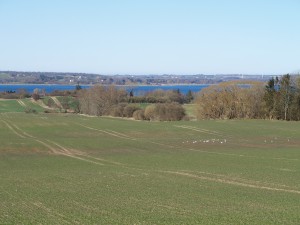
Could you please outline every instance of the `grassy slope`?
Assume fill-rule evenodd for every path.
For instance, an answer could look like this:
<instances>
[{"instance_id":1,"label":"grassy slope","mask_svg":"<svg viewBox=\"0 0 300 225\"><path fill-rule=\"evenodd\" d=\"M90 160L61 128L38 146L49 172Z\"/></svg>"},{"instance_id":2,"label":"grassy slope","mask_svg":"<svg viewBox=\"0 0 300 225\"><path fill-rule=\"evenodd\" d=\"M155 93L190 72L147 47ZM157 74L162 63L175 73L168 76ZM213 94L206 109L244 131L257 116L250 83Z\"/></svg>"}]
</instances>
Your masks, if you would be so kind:
<instances>
[{"instance_id":1,"label":"grassy slope","mask_svg":"<svg viewBox=\"0 0 300 225\"><path fill-rule=\"evenodd\" d=\"M18 100L0 100L0 111L1 113L10 112L24 112L24 107L20 105L17 101Z\"/></svg>"},{"instance_id":2,"label":"grassy slope","mask_svg":"<svg viewBox=\"0 0 300 225\"><path fill-rule=\"evenodd\" d=\"M12 77L8 74L4 73L0 73L0 79L7 79Z\"/></svg>"},{"instance_id":3,"label":"grassy slope","mask_svg":"<svg viewBox=\"0 0 300 225\"><path fill-rule=\"evenodd\" d=\"M187 116L191 118L191 119L195 119L196 117L196 110L195 106L197 105L193 104L184 104L183 106L185 110Z\"/></svg>"},{"instance_id":4,"label":"grassy slope","mask_svg":"<svg viewBox=\"0 0 300 225\"><path fill-rule=\"evenodd\" d=\"M1 100L0 98L0 113L15 112L24 112L26 108L30 108L34 110L36 110L36 112L43 112L44 110L42 107L32 102L31 99L27 99L15 100L17 99L9 100ZM17 101L21 101L21 105L19 102Z\"/></svg>"},{"instance_id":5,"label":"grassy slope","mask_svg":"<svg viewBox=\"0 0 300 225\"><path fill-rule=\"evenodd\" d=\"M298 122L264 121L204 121L155 123L106 118L93 118L69 115L7 113L0 115L0 200L0 224L19 223L66 224L70 223L91 224L208 224L298 224L300 219L300 164L299 139L300 131Z\"/></svg>"}]
</instances>

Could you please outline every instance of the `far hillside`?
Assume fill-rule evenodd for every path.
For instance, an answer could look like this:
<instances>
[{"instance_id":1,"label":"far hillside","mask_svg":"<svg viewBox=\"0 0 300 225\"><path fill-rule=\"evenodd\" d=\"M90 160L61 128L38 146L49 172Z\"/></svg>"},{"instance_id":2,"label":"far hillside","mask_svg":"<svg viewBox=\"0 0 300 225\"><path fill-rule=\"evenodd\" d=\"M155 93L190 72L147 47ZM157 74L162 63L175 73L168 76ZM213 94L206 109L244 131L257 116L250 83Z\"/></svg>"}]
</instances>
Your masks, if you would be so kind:
<instances>
[{"instance_id":1,"label":"far hillside","mask_svg":"<svg viewBox=\"0 0 300 225\"><path fill-rule=\"evenodd\" d=\"M0 97L3 99L15 99L19 106L11 108L16 111L55 113L76 113L85 114L93 116L107 116L127 118L132 118L136 120L161 121L193 120L220 119L260 119L283 120L300 120L300 78L287 74L281 77L272 78L266 83L261 82L240 80L221 83L217 85L212 85L202 89L199 93L195 93L190 90L185 94L181 93L179 89L169 90L159 90L152 91L136 96L133 91L129 91L112 86L97 85L87 89L82 89L80 85L77 85L75 90L54 91L48 95L44 90L35 89L33 93L29 93L24 90L1 92ZM17 103L10 103L13 105Z\"/></svg>"}]
</instances>

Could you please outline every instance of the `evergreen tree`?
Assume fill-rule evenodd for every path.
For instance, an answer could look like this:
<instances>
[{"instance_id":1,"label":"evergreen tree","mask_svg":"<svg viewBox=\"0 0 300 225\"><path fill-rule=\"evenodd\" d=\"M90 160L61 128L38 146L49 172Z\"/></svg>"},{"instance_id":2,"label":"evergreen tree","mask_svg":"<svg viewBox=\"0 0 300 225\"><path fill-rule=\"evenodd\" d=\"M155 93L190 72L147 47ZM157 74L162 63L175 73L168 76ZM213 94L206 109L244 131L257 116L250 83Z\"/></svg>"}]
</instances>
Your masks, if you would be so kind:
<instances>
[{"instance_id":1,"label":"evergreen tree","mask_svg":"<svg viewBox=\"0 0 300 225\"><path fill-rule=\"evenodd\" d=\"M78 91L82 89L82 88L79 83L80 82L78 82L75 88L76 91Z\"/></svg>"},{"instance_id":2,"label":"evergreen tree","mask_svg":"<svg viewBox=\"0 0 300 225\"><path fill-rule=\"evenodd\" d=\"M191 90L189 90L186 95L185 98L187 103L190 103L194 98L193 94Z\"/></svg>"},{"instance_id":3,"label":"evergreen tree","mask_svg":"<svg viewBox=\"0 0 300 225\"><path fill-rule=\"evenodd\" d=\"M265 88L264 100L266 104L266 107L269 118L274 118L275 100L276 93L275 84L276 80L272 77L268 82L268 83Z\"/></svg>"}]
</instances>

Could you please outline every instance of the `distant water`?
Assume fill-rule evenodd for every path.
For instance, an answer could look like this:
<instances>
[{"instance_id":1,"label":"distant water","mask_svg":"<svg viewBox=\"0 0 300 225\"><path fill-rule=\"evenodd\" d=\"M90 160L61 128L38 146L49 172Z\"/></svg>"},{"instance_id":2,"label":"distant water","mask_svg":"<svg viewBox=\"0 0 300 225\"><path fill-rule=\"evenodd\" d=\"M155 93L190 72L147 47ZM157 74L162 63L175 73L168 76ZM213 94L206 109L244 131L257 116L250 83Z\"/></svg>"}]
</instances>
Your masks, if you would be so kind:
<instances>
[{"instance_id":1,"label":"distant water","mask_svg":"<svg viewBox=\"0 0 300 225\"><path fill-rule=\"evenodd\" d=\"M76 85L59 85L35 84L0 84L0 92L9 91L17 91L21 89L25 89L27 92L32 93L33 93L34 89L38 89L45 90L46 93L50 93L54 91L55 90L75 90ZM88 88L91 86L87 85L81 85L82 88Z\"/></svg>"},{"instance_id":2,"label":"distant water","mask_svg":"<svg viewBox=\"0 0 300 225\"><path fill-rule=\"evenodd\" d=\"M202 89L211 85L162 85L158 86L148 85L150 86L144 85L146 86L116 86L119 88L124 89L129 92L129 91L133 90L134 95L136 95L136 96L145 94L145 93L160 89L163 90L178 90L182 93L185 94L190 90L193 92L198 92ZM34 89L38 89L45 90L46 93L50 93L54 91L55 90L75 90L76 85L59 85L27 84L0 84L0 92L11 91L17 91L21 89L24 89L30 93L33 93ZM90 85L81 85L82 88L89 88L92 86Z\"/></svg>"},{"instance_id":3,"label":"distant water","mask_svg":"<svg viewBox=\"0 0 300 225\"><path fill-rule=\"evenodd\" d=\"M202 89L207 87L211 85L166 85L156 86L150 85L152 86L138 86L126 87L126 88L128 91L133 90L134 95L142 95L148 92L161 89L162 90L179 90L182 94L186 94L190 89L193 92L198 92Z\"/></svg>"}]
</instances>

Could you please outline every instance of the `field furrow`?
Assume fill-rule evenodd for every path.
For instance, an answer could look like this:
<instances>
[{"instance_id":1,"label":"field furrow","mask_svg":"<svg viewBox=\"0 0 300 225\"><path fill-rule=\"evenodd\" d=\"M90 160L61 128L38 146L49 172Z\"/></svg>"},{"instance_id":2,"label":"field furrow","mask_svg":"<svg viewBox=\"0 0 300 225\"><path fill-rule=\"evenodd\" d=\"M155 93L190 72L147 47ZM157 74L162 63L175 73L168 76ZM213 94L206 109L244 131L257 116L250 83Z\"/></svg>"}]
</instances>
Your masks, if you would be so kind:
<instances>
[{"instance_id":1,"label":"field furrow","mask_svg":"<svg viewBox=\"0 0 300 225\"><path fill-rule=\"evenodd\" d=\"M299 142L300 132L299 125L295 122L249 120L237 121L206 121L156 122L140 122L112 118L90 117L68 114L60 114L0 113L0 199L0 224L7 224L298 224L300 207L300 159Z\"/></svg>"}]
</instances>

